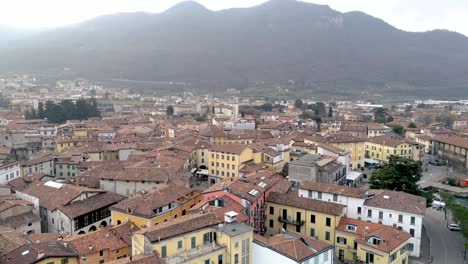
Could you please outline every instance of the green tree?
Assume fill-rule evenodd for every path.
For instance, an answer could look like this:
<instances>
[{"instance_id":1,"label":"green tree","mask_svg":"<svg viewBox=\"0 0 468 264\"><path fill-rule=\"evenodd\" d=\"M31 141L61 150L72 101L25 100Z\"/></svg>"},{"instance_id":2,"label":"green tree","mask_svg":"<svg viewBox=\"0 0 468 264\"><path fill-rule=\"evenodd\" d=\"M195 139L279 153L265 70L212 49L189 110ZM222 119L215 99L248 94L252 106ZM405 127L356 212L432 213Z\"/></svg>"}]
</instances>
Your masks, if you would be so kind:
<instances>
[{"instance_id":1,"label":"green tree","mask_svg":"<svg viewBox=\"0 0 468 264\"><path fill-rule=\"evenodd\" d=\"M385 117L376 117L375 120L376 123L385 123L386 119L385 121Z\"/></svg>"},{"instance_id":2,"label":"green tree","mask_svg":"<svg viewBox=\"0 0 468 264\"><path fill-rule=\"evenodd\" d=\"M42 102L39 102L38 107L38 117L39 119L43 119L44 117L44 106Z\"/></svg>"},{"instance_id":3,"label":"green tree","mask_svg":"<svg viewBox=\"0 0 468 264\"><path fill-rule=\"evenodd\" d=\"M408 128L417 128L416 124L412 122L408 125Z\"/></svg>"},{"instance_id":4,"label":"green tree","mask_svg":"<svg viewBox=\"0 0 468 264\"><path fill-rule=\"evenodd\" d=\"M96 95L96 90L95 89L91 89L89 92L90 96L95 97Z\"/></svg>"},{"instance_id":5,"label":"green tree","mask_svg":"<svg viewBox=\"0 0 468 264\"><path fill-rule=\"evenodd\" d=\"M432 195L431 193L420 190L417 184L421 177L421 163L413 160L396 156L391 156L389 160L389 164L381 169L374 171L369 180L370 188L377 189L383 189L400 191L425 197L427 201L427 206L431 206L432 202Z\"/></svg>"},{"instance_id":6,"label":"green tree","mask_svg":"<svg viewBox=\"0 0 468 264\"><path fill-rule=\"evenodd\" d=\"M411 105L406 105L405 108L405 113L410 113L412 110L413 106Z\"/></svg>"},{"instance_id":7,"label":"green tree","mask_svg":"<svg viewBox=\"0 0 468 264\"><path fill-rule=\"evenodd\" d=\"M166 110L166 114L169 116L175 115L174 114L174 110L173 106L167 106ZM214 110L214 107L213 108Z\"/></svg>"},{"instance_id":8,"label":"green tree","mask_svg":"<svg viewBox=\"0 0 468 264\"><path fill-rule=\"evenodd\" d=\"M468 238L468 208L460 204L456 203L455 198L453 195L445 192L443 192L440 194L443 201L445 202L446 206L446 210L448 209L451 211L455 221L457 222L460 227L462 233L464 237L465 242L464 245L465 250L468 249L468 242L467 244Z\"/></svg>"},{"instance_id":9,"label":"green tree","mask_svg":"<svg viewBox=\"0 0 468 264\"><path fill-rule=\"evenodd\" d=\"M373 111L374 113L374 119L377 120L377 118L383 118L385 121L386 110L384 108L380 107L376 108L375 107Z\"/></svg>"},{"instance_id":10,"label":"green tree","mask_svg":"<svg viewBox=\"0 0 468 264\"><path fill-rule=\"evenodd\" d=\"M302 108L304 105L302 100L300 99L296 99L295 103L295 107L298 109L302 109Z\"/></svg>"},{"instance_id":11,"label":"green tree","mask_svg":"<svg viewBox=\"0 0 468 264\"><path fill-rule=\"evenodd\" d=\"M266 112L271 112L273 109L273 107L271 103L267 103L263 104L261 107L260 105L260 110Z\"/></svg>"},{"instance_id":12,"label":"green tree","mask_svg":"<svg viewBox=\"0 0 468 264\"><path fill-rule=\"evenodd\" d=\"M404 128L400 125L395 125L391 126L392 131L399 135L403 135L404 133Z\"/></svg>"},{"instance_id":13,"label":"green tree","mask_svg":"<svg viewBox=\"0 0 468 264\"><path fill-rule=\"evenodd\" d=\"M389 116L386 120L386 122L390 122L394 121L394 118L391 116Z\"/></svg>"},{"instance_id":14,"label":"green tree","mask_svg":"<svg viewBox=\"0 0 468 264\"><path fill-rule=\"evenodd\" d=\"M333 110L331 106L330 105L328 113L328 117L333 117Z\"/></svg>"},{"instance_id":15,"label":"green tree","mask_svg":"<svg viewBox=\"0 0 468 264\"><path fill-rule=\"evenodd\" d=\"M323 116L327 115L326 114L326 108L324 103L322 102L317 102L316 105L317 112L316 115Z\"/></svg>"}]
</instances>

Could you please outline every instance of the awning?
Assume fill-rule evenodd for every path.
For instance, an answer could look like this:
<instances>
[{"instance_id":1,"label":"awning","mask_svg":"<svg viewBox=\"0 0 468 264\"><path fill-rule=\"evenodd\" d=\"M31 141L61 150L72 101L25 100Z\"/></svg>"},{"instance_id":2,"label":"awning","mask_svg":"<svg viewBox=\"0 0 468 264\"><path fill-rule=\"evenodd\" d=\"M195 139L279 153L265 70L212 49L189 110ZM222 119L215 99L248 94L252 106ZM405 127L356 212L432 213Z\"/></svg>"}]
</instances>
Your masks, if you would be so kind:
<instances>
[{"instance_id":1,"label":"awning","mask_svg":"<svg viewBox=\"0 0 468 264\"><path fill-rule=\"evenodd\" d=\"M376 160L372 159L367 159L366 157L365 162L365 163L372 164L378 164L380 163Z\"/></svg>"},{"instance_id":2,"label":"awning","mask_svg":"<svg viewBox=\"0 0 468 264\"><path fill-rule=\"evenodd\" d=\"M359 178L362 174L363 173L357 172L352 171L354 172L349 172L346 176L346 180L350 180L354 181Z\"/></svg>"}]
</instances>

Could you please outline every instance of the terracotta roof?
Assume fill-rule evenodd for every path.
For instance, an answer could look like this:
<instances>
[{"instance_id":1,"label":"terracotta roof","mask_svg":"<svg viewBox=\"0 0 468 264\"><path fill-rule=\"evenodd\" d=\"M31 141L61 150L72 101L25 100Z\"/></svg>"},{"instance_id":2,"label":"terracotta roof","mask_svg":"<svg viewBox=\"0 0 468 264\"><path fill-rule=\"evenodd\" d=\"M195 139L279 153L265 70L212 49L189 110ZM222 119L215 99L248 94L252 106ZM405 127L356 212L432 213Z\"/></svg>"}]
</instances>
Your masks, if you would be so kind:
<instances>
[{"instance_id":1,"label":"terracotta roof","mask_svg":"<svg viewBox=\"0 0 468 264\"><path fill-rule=\"evenodd\" d=\"M192 189L181 186L174 185L170 185L160 189L150 192L138 197L122 202L111 207L111 211L112 210L123 212L126 214L140 216L146 218L150 218L154 217L158 214L157 209L164 206L174 202L178 204L183 204L192 199L196 197L200 192Z\"/></svg>"},{"instance_id":2,"label":"terracotta roof","mask_svg":"<svg viewBox=\"0 0 468 264\"><path fill-rule=\"evenodd\" d=\"M401 144L409 144L409 143L406 139L402 138L396 138L388 136L375 136L377 137L372 137L368 139L368 142L376 144L388 146L392 147L396 147Z\"/></svg>"},{"instance_id":3,"label":"terracotta roof","mask_svg":"<svg viewBox=\"0 0 468 264\"><path fill-rule=\"evenodd\" d=\"M292 232L287 232L284 234L280 234L270 237L266 238L256 234L254 234L254 242L270 249L291 259L296 262L301 263L328 250L332 250L333 246L314 238L302 235L298 233Z\"/></svg>"},{"instance_id":4,"label":"terracotta roof","mask_svg":"<svg viewBox=\"0 0 468 264\"><path fill-rule=\"evenodd\" d=\"M322 213L332 215L338 216L342 214L345 207L344 205L328 202L311 199L298 196L297 192L291 192L287 194L272 192L267 196L267 202L299 208Z\"/></svg>"},{"instance_id":5,"label":"terracotta roof","mask_svg":"<svg viewBox=\"0 0 468 264\"><path fill-rule=\"evenodd\" d=\"M220 219L213 213L208 213L206 214L198 214L188 215L182 216L176 219L171 219L170 221L159 224L160 225L151 226L145 230L140 231L137 233L142 233L148 238L150 242L154 242L181 235L198 230L209 227L216 226L224 221L224 219Z\"/></svg>"},{"instance_id":6,"label":"terracotta roof","mask_svg":"<svg viewBox=\"0 0 468 264\"><path fill-rule=\"evenodd\" d=\"M309 181L303 181L298 189L302 189L321 192L326 193L336 194L351 197L360 198L364 198L365 196L365 191L358 188L355 188L344 186L339 185L331 183L324 183Z\"/></svg>"},{"instance_id":7,"label":"terracotta roof","mask_svg":"<svg viewBox=\"0 0 468 264\"><path fill-rule=\"evenodd\" d=\"M340 219L340 222L336 229L339 231L357 235L356 242L388 253L396 249L406 242L411 238L410 234L404 231L392 226L388 226L381 224L375 223L354 219L344 217ZM367 240L372 237L377 237L381 239L381 242L377 245L372 244L367 242ZM349 230L346 226L351 225L356 227L356 231Z\"/></svg>"},{"instance_id":8,"label":"terracotta roof","mask_svg":"<svg viewBox=\"0 0 468 264\"><path fill-rule=\"evenodd\" d=\"M27 243L29 243L28 242L24 235L22 231L17 230L7 227L0 225L0 256L4 256L3 255L8 253Z\"/></svg>"},{"instance_id":9,"label":"terracotta roof","mask_svg":"<svg viewBox=\"0 0 468 264\"><path fill-rule=\"evenodd\" d=\"M65 205L57 209L59 210L72 219L82 215L86 214L95 210L108 207L122 200L126 199L126 196L110 192L106 192L104 193L100 193L87 198L83 200L78 201Z\"/></svg>"},{"instance_id":10,"label":"terracotta roof","mask_svg":"<svg viewBox=\"0 0 468 264\"><path fill-rule=\"evenodd\" d=\"M142 255L138 255L120 259L108 262L105 263L109 264L163 264L167 263L159 256L154 254L144 254Z\"/></svg>"},{"instance_id":11,"label":"terracotta roof","mask_svg":"<svg viewBox=\"0 0 468 264\"><path fill-rule=\"evenodd\" d=\"M71 245L65 242L61 241L53 241L55 242L36 243L26 244L18 248L4 256L0 258L0 263L15 263L30 264L39 262L44 259L58 257L66 257L77 258L80 256Z\"/></svg>"},{"instance_id":12,"label":"terracotta roof","mask_svg":"<svg viewBox=\"0 0 468 264\"><path fill-rule=\"evenodd\" d=\"M468 148L468 138L457 136L451 135L453 136L435 136L433 140L437 142L440 142L452 145L457 146L464 148Z\"/></svg>"},{"instance_id":13,"label":"terracotta roof","mask_svg":"<svg viewBox=\"0 0 468 264\"><path fill-rule=\"evenodd\" d=\"M364 204L367 206L386 209L403 212L420 215L424 215L426 208L426 199L423 197L410 194L404 192L385 190L368 190L368 197L372 197L366 200Z\"/></svg>"}]
</instances>

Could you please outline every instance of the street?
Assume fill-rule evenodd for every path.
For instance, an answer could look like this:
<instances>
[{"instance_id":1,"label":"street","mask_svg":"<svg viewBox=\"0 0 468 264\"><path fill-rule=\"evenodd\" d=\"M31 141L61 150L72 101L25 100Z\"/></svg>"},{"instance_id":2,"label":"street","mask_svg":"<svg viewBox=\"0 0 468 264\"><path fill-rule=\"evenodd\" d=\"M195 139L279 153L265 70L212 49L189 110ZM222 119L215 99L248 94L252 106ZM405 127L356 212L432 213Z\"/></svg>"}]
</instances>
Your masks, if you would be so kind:
<instances>
[{"instance_id":1,"label":"street","mask_svg":"<svg viewBox=\"0 0 468 264\"><path fill-rule=\"evenodd\" d=\"M438 211L429 207L423 220L423 225L425 226L430 242L430 251L433 258L433 263L438 264L454 264L463 263L463 246L464 244L461 232L451 231L447 228L447 223L445 220L445 216L443 211ZM412 261L412 263L419 263L416 261Z\"/></svg>"}]
</instances>

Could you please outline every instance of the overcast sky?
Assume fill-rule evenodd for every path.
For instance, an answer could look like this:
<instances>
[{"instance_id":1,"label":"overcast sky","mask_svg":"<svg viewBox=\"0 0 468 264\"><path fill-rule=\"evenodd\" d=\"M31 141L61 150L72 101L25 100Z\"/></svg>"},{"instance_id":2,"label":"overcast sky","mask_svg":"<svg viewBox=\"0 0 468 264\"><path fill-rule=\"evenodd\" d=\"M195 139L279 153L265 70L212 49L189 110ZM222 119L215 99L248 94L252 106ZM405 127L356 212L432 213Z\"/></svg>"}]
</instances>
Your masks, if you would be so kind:
<instances>
[{"instance_id":1,"label":"overcast sky","mask_svg":"<svg viewBox=\"0 0 468 264\"><path fill-rule=\"evenodd\" d=\"M4 24L17 27L32 28L55 27L75 23L101 15L122 12L146 11L151 12L160 12L184 0L0 0L0 24ZM358 10L383 19L398 28L410 31L424 31L434 29L447 29L460 32L468 36L468 0L305 0L309 2L329 5L334 9L344 12ZM267 0L198 0L202 4L212 10L224 9L234 7L247 7L257 5Z\"/></svg>"}]
</instances>

